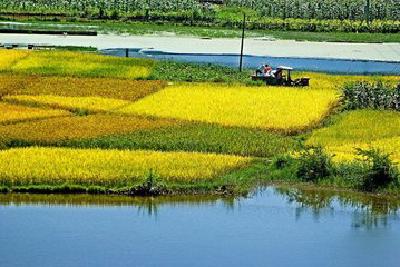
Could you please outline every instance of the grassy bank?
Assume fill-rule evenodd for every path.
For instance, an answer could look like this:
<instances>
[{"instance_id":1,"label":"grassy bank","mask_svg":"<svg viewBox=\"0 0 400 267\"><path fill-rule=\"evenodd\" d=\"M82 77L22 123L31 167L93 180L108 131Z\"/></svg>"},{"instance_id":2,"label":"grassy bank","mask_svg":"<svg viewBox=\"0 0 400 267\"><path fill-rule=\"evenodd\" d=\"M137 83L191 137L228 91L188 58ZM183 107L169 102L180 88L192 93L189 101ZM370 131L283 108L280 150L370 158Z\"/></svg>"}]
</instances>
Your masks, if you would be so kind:
<instances>
[{"instance_id":1,"label":"grassy bank","mask_svg":"<svg viewBox=\"0 0 400 267\"><path fill-rule=\"evenodd\" d=\"M397 101L394 87L400 82L398 77L356 76L343 76L318 73L295 73L294 75L311 77L311 85L307 88L266 87L265 85L249 82L250 72L239 72L230 68L169 62L161 64L157 61L144 59L122 59L68 51L18 51L0 50L0 192L123 194L133 195L170 194L219 194L242 193L259 184L282 181L311 183L320 186L330 186L358 190L368 190L374 162L356 154L354 148L379 149L377 166L389 166L398 160L399 142L398 111L374 109L348 110L349 101L341 97L344 85L361 80L371 83L380 81L388 85L386 94ZM370 191L397 194L399 186L395 177L387 183ZM324 153L314 156L306 146L322 146ZM359 101L356 96L350 101Z\"/></svg>"}]
</instances>

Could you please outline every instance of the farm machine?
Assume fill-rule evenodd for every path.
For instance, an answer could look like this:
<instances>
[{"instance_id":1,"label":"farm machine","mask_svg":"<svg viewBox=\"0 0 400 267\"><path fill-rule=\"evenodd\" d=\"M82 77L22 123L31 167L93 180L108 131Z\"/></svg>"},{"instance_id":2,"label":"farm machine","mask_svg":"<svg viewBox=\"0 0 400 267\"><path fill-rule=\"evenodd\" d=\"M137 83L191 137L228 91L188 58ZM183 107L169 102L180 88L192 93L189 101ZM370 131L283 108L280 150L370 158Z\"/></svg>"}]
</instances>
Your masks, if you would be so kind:
<instances>
[{"instance_id":1,"label":"farm machine","mask_svg":"<svg viewBox=\"0 0 400 267\"><path fill-rule=\"evenodd\" d=\"M263 81L268 85L277 86L300 87L304 87L309 86L309 82L310 78L304 77L300 78L292 79L291 75L291 71L293 71L293 67L280 66L273 70L269 65L265 65L260 68L256 70L252 76L252 80L259 80Z\"/></svg>"}]
</instances>

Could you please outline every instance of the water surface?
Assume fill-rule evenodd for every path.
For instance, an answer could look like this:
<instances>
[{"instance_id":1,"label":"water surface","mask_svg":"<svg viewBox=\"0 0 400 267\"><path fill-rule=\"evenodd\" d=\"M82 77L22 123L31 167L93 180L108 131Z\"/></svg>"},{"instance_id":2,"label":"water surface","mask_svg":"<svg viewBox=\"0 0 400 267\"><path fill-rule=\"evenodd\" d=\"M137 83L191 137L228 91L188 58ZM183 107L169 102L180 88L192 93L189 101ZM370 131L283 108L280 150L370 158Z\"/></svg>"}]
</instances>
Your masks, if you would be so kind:
<instances>
[{"instance_id":1,"label":"water surface","mask_svg":"<svg viewBox=\"0 0 400 267\"><path fill-rule=\"evenodd\" d=\"M244 68L256 68L266 63L274 67L283 65L292 67L297 70L306 71L312 71L334 73L352 74L373 75L400 75L400 62L392 61L357 60L335 59L309 58L287 57L277 57L253 56L245 55L243 59ZM165 60L171 60L185 62L190 62L208 64L208 63L232 67L238 67L240 58L238 54L223 54L201 53L173 53L147 49L128 49L128 56L132 57L151 58ZM106 49L101 51L107 55L126 57L126 49Z\"/></svg>"},{"instance_id":2,"label":"water surface","mask_svg":"<svg viewBox=\"0 0 400 267\"><path fill-rule=\"evenodd\" d=\"M133 198L75 195L71 196L15 195L0 195L0 266L399 266L400 226L398 215L400 199L387 199L356 194L294 189L277 189L269 187L247 198L186 197L160 198Z\"/></svg>"}]
</instances>

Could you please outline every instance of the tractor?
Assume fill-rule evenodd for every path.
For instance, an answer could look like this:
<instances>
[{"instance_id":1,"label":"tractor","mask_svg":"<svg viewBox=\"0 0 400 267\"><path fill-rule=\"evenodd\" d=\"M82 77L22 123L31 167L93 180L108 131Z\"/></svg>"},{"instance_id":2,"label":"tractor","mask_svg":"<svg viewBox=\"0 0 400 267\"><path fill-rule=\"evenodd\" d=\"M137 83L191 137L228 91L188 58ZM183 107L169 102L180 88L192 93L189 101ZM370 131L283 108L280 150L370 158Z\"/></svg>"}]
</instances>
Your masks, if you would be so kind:
<instances>
[{"instance_id":1,"label":"tractor","mask_svg":"<svg viewBox=\"0 0 400 267\"><path fill-rule=\"evenodd\" d=\"M267 65L265 65L260 68L256 70L252 76L252 80L258 80L265 81L266 85L277 86L300 87L304 87L309 86L309 82L310 78L305 77L292 80L291 75L292 67L280 66L274 70Z\"/></svg>"}]
</instances>

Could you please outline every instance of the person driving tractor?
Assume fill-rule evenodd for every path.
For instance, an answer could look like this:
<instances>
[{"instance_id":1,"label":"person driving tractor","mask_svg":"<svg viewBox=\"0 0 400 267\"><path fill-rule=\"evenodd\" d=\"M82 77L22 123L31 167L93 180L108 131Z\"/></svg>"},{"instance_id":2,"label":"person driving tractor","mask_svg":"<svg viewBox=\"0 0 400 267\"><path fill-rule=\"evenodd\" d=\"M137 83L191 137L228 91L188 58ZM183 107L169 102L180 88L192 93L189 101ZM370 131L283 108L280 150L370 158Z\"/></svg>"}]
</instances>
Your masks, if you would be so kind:
<instances>
[{"instance_id":1,"label":"person driving tractor","mask_svg":"<svg viewBox=\"0 0 400 267\"><path fill-rule=\"evenodd\" d=\"M272 67L267 64L260 66L256 71L256 75L267 77L272 76L272 69L273 71Z\"/></svg>"},{"instance_id":2,"label":"person driving tractor","mask_svg":"<svg viewBox=\"0 0 400 267\"><path fill-rule=\"evenodd\" d=\"M267 64L265 64L263 70L264 76L271 76L271 73L273 69L272 68L272 67Z\"/></svg>"}]
</instances>

